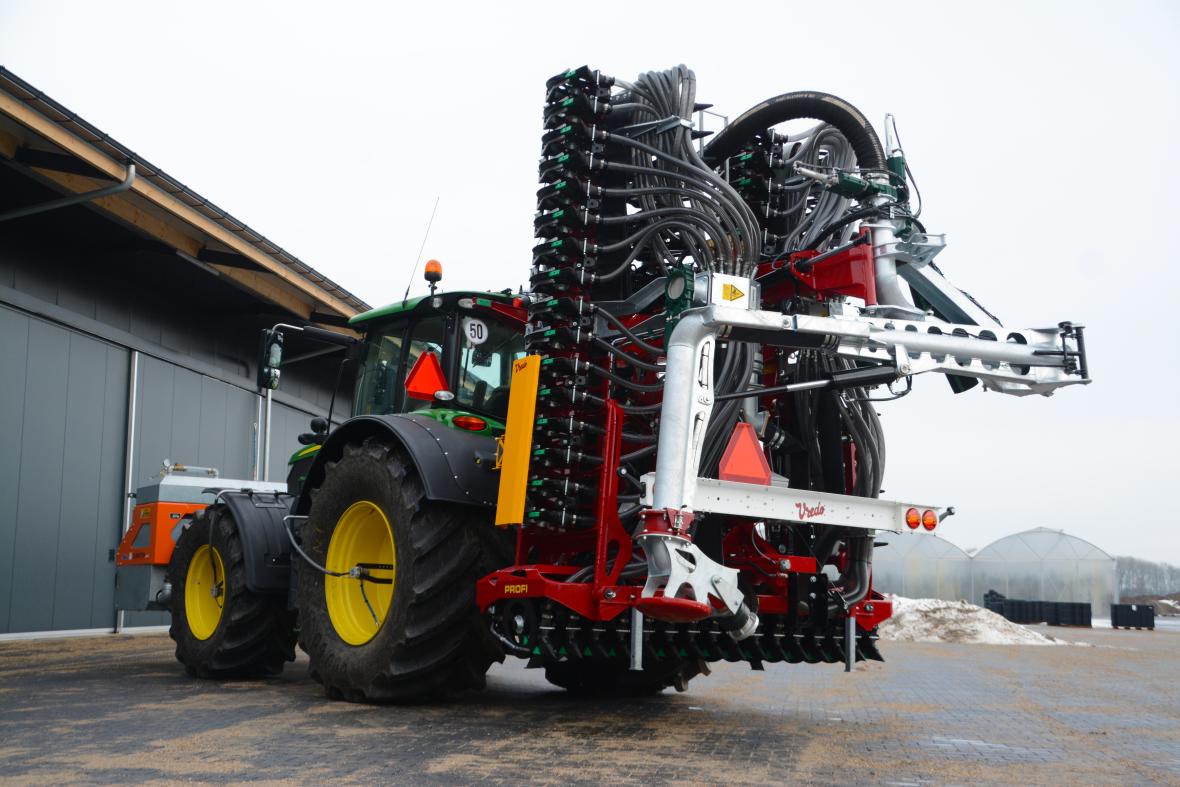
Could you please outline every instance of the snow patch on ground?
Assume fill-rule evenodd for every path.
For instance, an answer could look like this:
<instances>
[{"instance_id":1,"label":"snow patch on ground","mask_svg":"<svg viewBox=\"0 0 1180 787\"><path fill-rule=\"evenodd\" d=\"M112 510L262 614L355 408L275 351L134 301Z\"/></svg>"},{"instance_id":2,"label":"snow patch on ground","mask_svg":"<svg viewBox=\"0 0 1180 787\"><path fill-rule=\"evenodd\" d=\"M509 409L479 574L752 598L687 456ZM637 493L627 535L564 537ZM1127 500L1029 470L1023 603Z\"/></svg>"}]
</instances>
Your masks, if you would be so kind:
<instances>
[{"instance_id":1,"label":"snow patch on ground","mask_svg":"<svg viewBox=\"0 0 1180 787\"><path fill-rule=\"evenodd\" d=\"M1011 622L997 614L963 600L915 599L893 596L893 616L878 627L881 640L917 642L941 642L1004 645L1056 645L1068 643Z\"/></svg>"},{"instance_id":2,"label":"snow patch on ground","mask_svg":"<svg viewBox=\"0 0 1180 787\"><path fill-rule=\"evenodd\" d=\"M1162 598L1151 603L1155 606L1156 615L1166 615L1171 616L1176 615L1180 615L1180 601Z\"/></svg>"}]
</instances>

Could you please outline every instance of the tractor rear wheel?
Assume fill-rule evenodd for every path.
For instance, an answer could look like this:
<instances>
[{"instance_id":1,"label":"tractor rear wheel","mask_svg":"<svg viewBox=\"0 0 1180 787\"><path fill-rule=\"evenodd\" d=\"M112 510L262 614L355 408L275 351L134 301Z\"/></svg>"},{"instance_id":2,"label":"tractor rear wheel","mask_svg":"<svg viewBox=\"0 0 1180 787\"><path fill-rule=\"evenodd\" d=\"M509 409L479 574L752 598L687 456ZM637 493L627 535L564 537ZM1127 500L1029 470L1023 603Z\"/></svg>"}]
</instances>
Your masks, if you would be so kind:
<instances>
[{"instance_id":1,"label":"tractor rear wheel","mask_svg":"<svg viewBox=\"0 0 1180 787\"><path fill-rule=\"evenodd\" d=\"M365 702L410 702L483 687L490 663L503 660L503 653L474 602L477 579L510 561L488 514L478 509L428 500L412 460L400 449L371 438L345 446L341 460L328 464L301 533L303 550L330 575L304 563L298 572L297 595L301 618L300 645L309 654L311 674L324 685L328 697Z\"/></svg>"},{"instance_id":2,"label":"tractor rear wheel","mask_svg":"<svg viewBox=\"0 0 1180 787\"><path fill-rule=\"evenodd\" d=\"M168 571L172 589L170 602L171 620L169 635L176 643L176 657L193 677L218 678L270 676L279 674L286 662L295 660L295 613L287 608L286 597L253 593L246 586L244 555L237 524L229 510L221 504L215 504L197 513L177 541Z\"/></svg>"},{"instance_id":3,"label":"tractor rear wheel","mask_svg":"<svg viewBox=\"0 0 1180 787\"><path fill-rule=\"evenodd\" d=\"M547 681L576 695L595 696L644 696L658 693L669 687L674 687L679 691L686 690L688 681L700 673L697 663L678 659L671 659L646 666L640 671L630 671L628 663L612 661L564 661L545 665L545 677Z\"/></svg>"}]
</instances>

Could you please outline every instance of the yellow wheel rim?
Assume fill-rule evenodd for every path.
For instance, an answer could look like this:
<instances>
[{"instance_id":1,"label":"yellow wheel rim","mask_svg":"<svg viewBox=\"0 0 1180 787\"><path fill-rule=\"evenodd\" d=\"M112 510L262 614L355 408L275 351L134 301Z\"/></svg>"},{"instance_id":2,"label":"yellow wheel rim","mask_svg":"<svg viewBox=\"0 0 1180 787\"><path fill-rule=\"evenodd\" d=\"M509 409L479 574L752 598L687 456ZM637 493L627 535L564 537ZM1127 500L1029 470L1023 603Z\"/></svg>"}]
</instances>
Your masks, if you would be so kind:
<instances>
[{"instance_id":1,"label":"yellow wheel rim","mask_svg":"<svg viewBox=\"0 0 1180 787\"><path fill-rule=\"evenodd\" d=\"M368 578L325 576L325 598L330 621L343 642L356 646L369 642L381 628L389 612L394 594L393 583L396 565L395 543L390 523L384 512L374 503L362 500L351 505L339 518L329 542L325 565L329 571L347 574L359 568L368 574Z\"/></svg>"},{"instance_id":2,"label":"yellow wheel rim","mask_svg":"<svg viewBox=\"0 0 1180 787\"><path fill-rule=\"evenodd\" d=\"M214 634L221 620L226 593L226 577L223 562L217 550L206 544L198 548L189 563L185 584L185 612L191 633L199 640L207 640Z\"/></svg>"}]
</instances>

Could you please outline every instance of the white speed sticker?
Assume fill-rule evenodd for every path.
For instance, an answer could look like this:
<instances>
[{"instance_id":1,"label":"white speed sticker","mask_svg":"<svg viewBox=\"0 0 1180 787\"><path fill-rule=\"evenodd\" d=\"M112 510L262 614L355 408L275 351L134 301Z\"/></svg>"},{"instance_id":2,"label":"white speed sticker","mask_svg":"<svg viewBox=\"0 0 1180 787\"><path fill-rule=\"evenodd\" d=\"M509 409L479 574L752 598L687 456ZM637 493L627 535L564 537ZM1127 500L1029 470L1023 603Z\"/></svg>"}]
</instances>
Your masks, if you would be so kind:
<instances>
[{"instance_id":1,"label":"white speed sticker","mask_svg":"<svg viewBox=\"0 0 1180 787\"><path fill-rule=\"evenodd\" d=\"M485 323L480 320L473 318L465 318L462 323L464 334L468 343L475 345L483 344L488 337L488 329Z\"/></svg>"}]
</instances>

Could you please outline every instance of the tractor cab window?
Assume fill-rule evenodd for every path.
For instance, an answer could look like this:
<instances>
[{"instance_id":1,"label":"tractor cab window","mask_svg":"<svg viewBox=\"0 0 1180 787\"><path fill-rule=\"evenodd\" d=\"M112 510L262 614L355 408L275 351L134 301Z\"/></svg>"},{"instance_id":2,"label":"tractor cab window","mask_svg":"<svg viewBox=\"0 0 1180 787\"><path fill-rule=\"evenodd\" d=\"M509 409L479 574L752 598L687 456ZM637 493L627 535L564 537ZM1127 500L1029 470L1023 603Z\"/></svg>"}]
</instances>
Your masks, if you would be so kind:
<instances>
[{"instance_id":1,"label":"tractor cab window","mask_svg":"<svg viewBox=\"0 0 1180 787\"><path fill-rule=\"evenodd\" d=\"M519 331L498 320L472 315L465 315L460 319L458 327L458 346L460 353L457 383L454 387L457 407L486 413L500 419L506 418L512 361L524 357L523 338Z\"/></svg>"},{"instance_id":2,"label":"tractor cab window","mask_svg":"<svg viewBox=\"0 0 1180 787\"><path fill-rule=\"evenodd\" d=\"M408 397L404 382L423 354L433 352L438 358L446 377L447 386L455 395L453 407L482 413L501 420L506 417L512 362L525 356L523 336L515 326L492 314L465 312L458 314L433 313L416 320L406 318L371 328L366 339L366 355L356 386L355 415L382 415L414 411L432 406L432 401Z\"/></svg>"},{"instance_id":3,"label":"tractor cab window","mask_svg":"<svg viewBox=\"0 0 1180 787\"><path fill-rule=\"evenodd\" d=\"M446 334L446 315L432 315L413 323L407 320L398 321L371 332L367 339L367 350L356 388L356 400L355 415L382 415L429 407L429 402L407 398L404 389L405 376L424 352L433 351L441 358Z\"/></svg>"},{"instance_id":4,"label":"tractor cab window","mask_svg":"<svg viewBox=\"0 0 1180 787\"><path fill-rule=\"evenodd\" d=\"M401 408L402 413L430 407L431 401L412 398L405 395L404 386L405 377L410 373L421 356L427 352L432 352L445 363L444 352L447 324L446 316L439 314L417 321L412 330L402 374L399 380L403 404Z\"/></svg>"},{"instance_id":5,"label":"tractor cab window","mask_svg":"<svg viewBox=\"0 0 1180 787\"><path fill-rule=\"evenodd\" d=\"M405 324L404 322L392 327L388 333L368 337L364 365L360 371L356 388L356 400L355 415L386 414L395 412L401 391L399 369L401 361Z\"/></svg>"}]
</instances>

